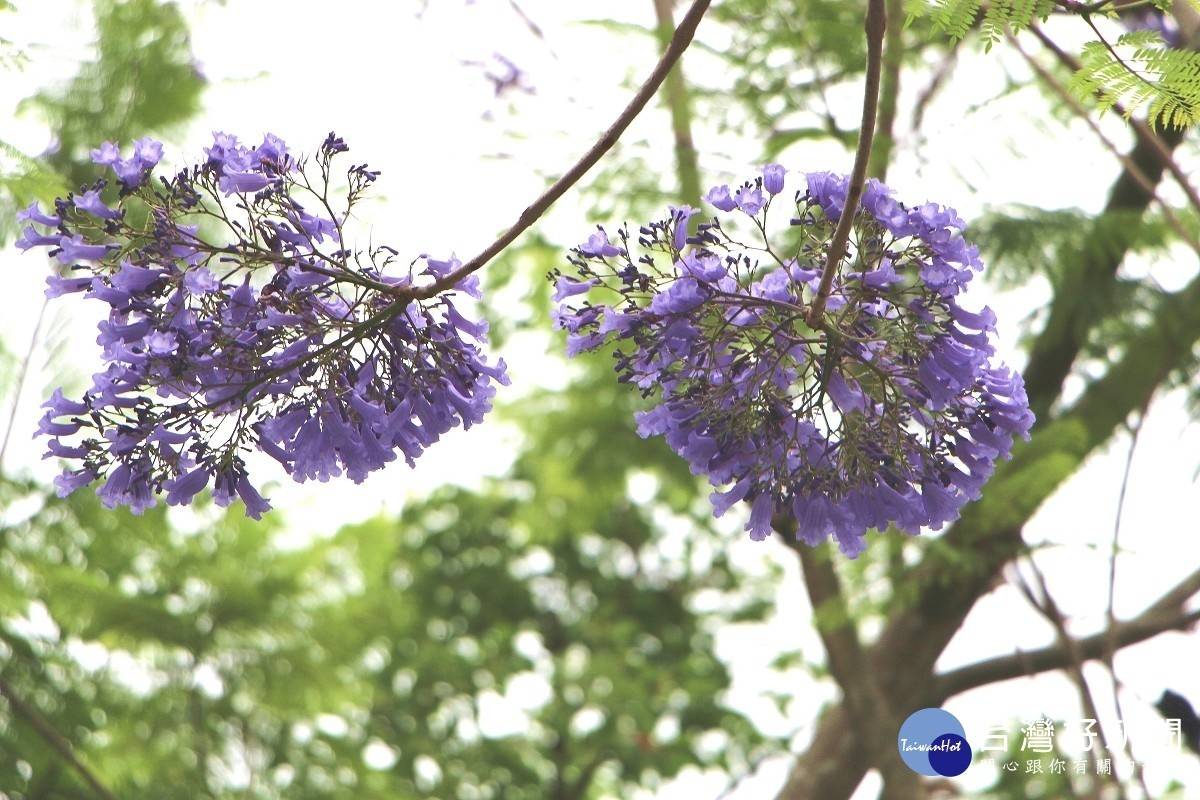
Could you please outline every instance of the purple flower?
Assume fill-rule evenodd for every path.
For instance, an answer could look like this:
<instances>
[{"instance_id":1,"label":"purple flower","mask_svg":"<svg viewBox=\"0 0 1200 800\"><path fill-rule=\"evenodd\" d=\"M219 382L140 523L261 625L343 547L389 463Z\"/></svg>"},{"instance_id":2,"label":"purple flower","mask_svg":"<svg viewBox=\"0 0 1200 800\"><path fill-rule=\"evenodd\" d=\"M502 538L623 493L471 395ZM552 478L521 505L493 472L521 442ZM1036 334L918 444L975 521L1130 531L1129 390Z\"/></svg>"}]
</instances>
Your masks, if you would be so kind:
<instances>
[{"instance_id":1,"label":"purple flower","mask_svg":"<svg viewBox=\"0 0 1200 800\"><path fill-rule=\"evenodd\" d=\"M99 190L93 189L74 196L73 201L75 208L98 218L105 219L113 219L120 216L120 212L114 210L105 205L101 199Z\"/></svg>"},{"instance_id":2,"label":"purple flower","mask_svg":"<svg viewBox=\"0 0 1200 800\"><path fill-rule=\"evenodd\" d=\"M42 212L37 201L32 201L28 207L17 213L16 217L18 221L28 221L45 226L52 227L57 227L61 222L61 217L53 215L48 215Z\"/></svg>"},{"instance_id":3,"label":"purple flower","mask_svg":"<svg viewBox=\"0 0 1200 800\"><path fill-rule=\"evenodd\" d=\"M255 153L260 164L264 161L282 168L289 164L289 158L287 148L283 140L271 133L266 133L262 142L256 149Z\"/></svg>"},{"instance_id":4,"label":"purple flower","mask_svg":"<svg viewBox=\"0 0 1200 800\"><path fill-rule=\"evenodd\" d=\"M60 237L56 235L44 235L40 234L31 226L26 226L21 235L14 243L18 249L25 251L35 247L45 246L50 247L58 246L60 241Z\"/></svg>"},{"instance_id":5,"label":"purple flower","mask_svg":"<svg viewBox=\"0 0 1200 800\"><path fill-rule=\"evenodd\" d=\"M557 280L552 300L556 302L563 300L569 297L586 293L596 284L590 281L579 281L564 277L562 277Z\"/></svg>"},{"instance_id":6,"label":"purple flower","mask_svg":"<svg viewBox=\"0 0 1200 800\"><path fill-rule=\"evenodd\" d=\"M110 284L115 288L128 294L137 294L145 291L163 277L163 273L158 270L135 265L125 259L120 264L120 269L110 279Z\"/></svg>"},{"instance_id":7,"label":"purple flower","mask_svg":"<svg viewBox=\"0 0 1200 800\"><path fill-rule=\"evenodd\" d=\"M210 166L222 166L228 158L242 158L246 152L240 145L236 136L220 132L213 132L214 145L204 149Z\"/></svg>"},{"instance_id":8,"label":"purple flower","mask_svg":"<svg viewBox=\"0 0 1200 800\"><path fill-rule=\"evenodd\" d=\"M675 249L681 250L686 246L688 227L688 223L691 217L698 213L697 209L685 205L681 207L670 207L673 224L673 242Z\"/></svg>"},{"instance_id":9,"label":"purple flower","mask_svg":"<svg viewBox=\"0 0 1200 800\"><path fill-rule=\"evenodd\" d=\"M688 251L680 255L678 210L640 228L642 251L602 260L577 249L574 276L556 272L556 319L568 332L569 354L612 344L621 381L641 389L653 405L636 416L640 436L662 436L696 474L705 475L715 490L710 497L717 516L742 499L751 502L747 529L754 539L767 537L775 523L788 518L798 539L812 546L832 537L848 557L863 552L865 531L892 526L912 534L955 520L963 504L977 497L999 459L1007 457L1016 436L1027 436L1033 420L1019 375L993 361L994 313L965 311L956 300L980 266L977 250L961 238L962 221L953 210L932 203L906 208L878 181L869 181L853 223L851 252L835 274L824 317L813 331L806 318L821 275L821 258L845 205L848 178L830 173L807 173L807 188L788 215L792 226L804 226L805 250L781 264L776 255L787 247L770 243L770 212L762 191L776 197L783 191L784 168L768 164L761 178L743 185L732 199L726 186L712 190L707 199L722 212L764 213L759 242L726 235L719 217L698 226ZM595 287L587 302L571 299ZM861 241L871 249L852 252Z\"/></svg>"},{"instance_id":10,"label":"purple flower","mask_svg":"<svg viewBox=\"0 0 1200 800\"><path fill-rule=\"evenodd\" d=\"M58 275L49 275L46 280L47 287L44 293L46 297L51 299L68 294L85 291L91 287L93 277L65 278Z\"/></svg>"},{"instance_id":11,"label":"purple flower","mask_svg":"<svg viewBox=\"0 0 1200 800\"><path fill-rule=\"evenodd\" d=\"M120 159L120 149L112 142L105 141L99 147L90 151L90 154L92 162L99 165L110 166Z\"/></svg>"},{"instance_id":12,"label":"purple flower","mask_svg":"<svg viewBox=\"0 0 1200 800\"><path fill-rule=\"evenodd\" d=\"M169 355L175 352L178 348L178 344L174 333L159 331L154 331L146 336L145 341L146 348L152 355L161 356Z\"/></svg>"},{"instance_id":13,"label":"purple flower","mask_svg":"<svg viewBox=\"0 0 1200 800\"><path fill-rule=\"evenodd\" d=\"M772 528L771 524L774 511L774 501L768 494L761 494L752 502L750 518L746 528L752 539L760 541L766 538L771 532Z\"/></svg>"},{"instance_id":14,"label":"purple flower","mask_svg":"<svg viewBox=\"0 0 1200 800\"><path fill-rule=\"evenodd\" d=\"M64 395L61 389L56 389L48 400L43 403L41 407L48 409L54 416L71 415L86 414L89 409L86 403L68 400Z\"/></svg>"},{"instance_id":15,"label":"purple flower","mask_svg":"<svg viewBox=\"0 0 1200 800\"><path fill-rule=\"evenodd\" d=\"M720 185L710 189L705 198L708 202L719 210L727 212L734 210L738 205L731 195L730 189L728 185Z\"/></svg>"},{"instance_id":16,"label":"purple flower","mask_svg":"<svg viewBox=\"0 0 1200 800\"><path fill-rule=\"evenodd\" d=\"M145 181L148 173L141 161L135 158L117 160L112 166L113 171L124 186L130 189L140 187Z\"/></svg>"},{"instance_id":17,"label":"purple flower","mask_svg":"<svg viewBox=\"0 0 1200 800\"><path fill-rule=\"evenodd\" d=\"M226 167L219 181L219 187L221 192L227 195L235 193L255 193L267 187L273 181L269 176L258 172L242 171Z\"/></svg>"},{"instance_id":18,"label":"purple flower","mask_svg":"<svg viewBox=\"0 0 1200 800\"><path fill-rule=\"evenodd\" d=\"M716 282L728 275L727 267L719 256L709 251L697 251L693 250L684 255L681 265L684 271L698 279L709 283Z\"/></svg>"},{"instance_id":19,"label":"purple flower","mask_svg":"<svg viewBox=\"0 0 1200 800\"><path fill-rule=\"evenodd\" d=\"M460 261L419 258L404 270L392 247L344 248L339 225L354 220L353 207L379 174L356 165L339 172L329 162L348 148L332 134L320 147L312 175L304 175L280 138L269 134L251 151L227 134L217 133L203 163L184 168L172 179L150 187L145 180L163 155L159 142L140 138L125 161L111 143L96 150L97 161L110 165L126 185L111 209L100 198L103 182L55 204L62 218L45 216L35 204L22 218L60 228L50 237L27 227L21 245L49 247L71 269L48 278L47 296L79 292L108 306L97 332L103 365L80 402L54 393L37 428L48 439L47 454L73 463L55 482L62 494L94 481L103 504L142 513L163 493L169 505L185 504L210 485L218 506L241 499L247 515L257 519L270 508L246 472L243 454L256 449L270 456L296 481L344 476L356 481L400 458L410 465L452 428L478 425L490 410L497 384L508 384L505 363L485 357L487 324L458 304L462 296L480 298L479 280L468 275L444 291L415 299L401 293L419 277L442 280L460 269ZM344 197L341 209L322 199L320 216L304 209L316 197ZM191 220L201 216L219 221L202 232ZM137 203L136 227L125 220L127 203ZM110 243L94 243L98 218ZM231 204L220 199L231 191L250 194ZM565 286L572 295L587 285Z\"/></svg>"},{"instance_id":20,"label":"purple flower","mask_svg":"<svg viewBox=\"0 0 1200 800\"><path fill-rule=\"evenodd\" d=\"M64 498L77 490L92 483L97 477L93 472L87 469L81 469L73 471L68 470L62 473L54 479L54 485L57 497Z\"/></svg>"},{"instance_id":21,"label":"purple flower","mask_svg":"<svg viewBox=\"0 0 1200 800\"><path fill-rule=\"evenodd\" d=\"M184 286L191 292L195 294L204 294L216 291L220 285L215 275L208 269L201 267L188 270L184 277Z\"/></svg>"},{"instance_id":22,"label":"purple flower","mask_svg":"<svg viewBox=\"0 0 1200 800\"><path fill-rule=\"evenodd\" d=\"M134 141L134 158L139 162L142 167L147 169L152 168L158 164L162 157L163 153L163 146L161 142L152 139L148 137L144 137Z\"/></svg>"},{"instance_id":23,"label":"purple flower","mask_svg":"<svg viewBox=\"0 0 1200 800\"><path fill-rule=\"evenodd\" d=\"M783 190L786 172L784 167L776 163L772 163L763 167L763 187L770 195L777 195Z\"/></svg>"},{"instance_id":24,"label":"purple flower","mask_svg":"<svg viewBox=\"0 0 1200 800\"><path fill-rule=\"evenodd\" d=\"M100 261L116 246L107 244L92 244L85 242L81 235L76 234L71 236L62 236L57 240L60 250L57 256L58 260L64 263L70 263L76 261Z\"/></svg>"},{"instance_id":25,"label":"purple flower","mask_svg":"<svg viewBox=\"0 0 1200 800\"><path fill-rule=\"evenodd\" d=\"M206 468L198 467L189 472L183 473L165 483L164 487L167 491L166 503L173 506L189 504L195 496L205 489L210 477Z\"/></svg>"},{"instance_id":26,"label":"purple flower","mask_svg":"<svg viewBox=\"0 0 1200 800\"><path fill-rule=\"evenodd\" d=\"M601 229L589 236L587 242L578 248L584 256L604 258L618 256L624 252L622 249L611 244L605 231Z\"/></svg>"},{"instance_id":27,"label":"purple flower","mask_svg":"<svg viewBox=\"0 0 1200 800\"><path fill-rule=\"evenodd\" d=\"M755 185L749 183L742 186L738 191L736 195L736 201L737 207L745 213L752 216L756 215L761 211L765 204L765 199L760 188Z\"/></svg>"}]
</instances>

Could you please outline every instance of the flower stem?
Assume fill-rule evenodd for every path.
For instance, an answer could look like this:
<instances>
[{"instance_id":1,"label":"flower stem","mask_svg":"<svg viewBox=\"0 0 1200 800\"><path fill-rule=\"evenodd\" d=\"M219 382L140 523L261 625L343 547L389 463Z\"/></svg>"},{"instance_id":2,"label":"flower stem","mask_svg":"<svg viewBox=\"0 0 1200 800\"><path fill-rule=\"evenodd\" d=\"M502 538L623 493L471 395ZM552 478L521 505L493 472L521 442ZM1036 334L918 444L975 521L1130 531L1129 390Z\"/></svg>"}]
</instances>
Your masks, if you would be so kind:
<instances>
[{"instance_id":1,"label":"flower stem","mask_svg":"<svg viewBox=\"0 0 1200 800\"><path fill-rule=\"evenodd\" d=\"M846 254L850 232L864 186L873 140L879 98L883 43L886 27L885 0L869 0L864 28L867 42L867 57L863 108L857 148L845 202L830 244L819 287L808 314L809 325L819 329L824 327L821 319L838 266Z\"/></svg>"}]
</instances>

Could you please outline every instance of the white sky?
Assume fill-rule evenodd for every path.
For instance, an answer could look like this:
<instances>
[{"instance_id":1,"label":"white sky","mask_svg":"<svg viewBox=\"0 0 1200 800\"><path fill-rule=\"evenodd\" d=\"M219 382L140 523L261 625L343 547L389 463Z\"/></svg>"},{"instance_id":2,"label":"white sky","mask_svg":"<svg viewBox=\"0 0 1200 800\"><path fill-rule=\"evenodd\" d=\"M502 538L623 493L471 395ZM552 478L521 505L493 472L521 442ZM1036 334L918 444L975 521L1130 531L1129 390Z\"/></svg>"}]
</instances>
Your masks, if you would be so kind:
<instances>
[{"instance_id":1,"label":"white sky","mask_svg":"<svg viewBox=\"0 0 1200 800\"><path fill-rule=\"evenodd\" d=\"M404 252L473 255L543 188L542 175L559 173L602 131L628 99L627 80L642 80L656 56L649 41L577 24L594 13L645 25L653 23L652 0L617 0L605 4L524 0L523 7L546 32L549 45L532 37L505 2L433 0L423 20L413 18L413 3L342 0L337 3L231 0L225 4L188 2L197 58L210 81L201 118L167 154L195 156L215 128L254 138L269 129L300 149L311 149L333 128L348 141L356 157L383 171L380 202L371 211L378 235ZM906 75L901 104L900 150L888 181L906 201L936 200L957 207L968 221L983 209L1009 203L1098 210L1115 175L1115 162L1082 124L1053 121L1036 91L1022 91L967 114L969 108L1004 91L1006 67L1023 77L1026 69L1011 56L985 55L967 49L948 86L928 112L923 147L908 132L908 110L928 75ZM1116 611L1120 617L1138 612L1166 586L1200 565L1200 495L1192 477L1200 461L1200 429L1190 425L1179 396L1160 396L1140 436L1125 506ZM1052 544L1037 559L1078 632L1096 631L1104 624L1108 550L1129 436L1119 435L1047 502L1026 529L1029 542ZM834 690L803 675L774 673L766 667L781 649L821 650L814 632L794 622L807 603L790 553L731 532L729 546L737 564L753 574L769 560L783 560L789 572L777 604L785 612L766 625L729 627L718 634L719 653L730 662L735 682L728 700L774 734L805 729ZM393 511L448 480L470 484L503 472L518 441L503 425L487 425L446 439L424 456L415 472L395 465L358 486L344 482L317 487L280 484L271 494L297 542L382 510ZM1200 788L1198 760L1150 744L1159 720L1150 705L1168 687L1200 703L1200 644L1195 636L1171 634L1122 652L1117 660L1131 733L1152 792L1174 777ZM18 0L19 14L5 16L5 37L30 45L32 61L23 79L0 84L0 107L11 109L24 92L71 75L90 32L76 0ZM52 365L38 355L6 464L48 480L54 470L31 439L42 391L65 376L76 381L96 367L92 307L69 298L53 305L53 337L70 345ZM949 701L977 750L991 725L1080 716L1075 688L1059 673L980 689ZM1053 642L1053 632L1009 587L980 601L940 662L944 668ZM42 295L43 264L10 248L0 252L7 296L0 331L9 350L24 351ZM708 183L750 173L757 164L760 143L699 127L696 134ZM565 368L543 340L515 339L503 354L513 368L515 393L564 380ZM491 86L463 60L485 60L498 51L527 69L537 94L520 98L515 116L491 99ZM1048 293L1043 285L1004 295L978 284L969 297L998 309L1008 360L1024 364L1015 347L1019 320ZM538 226L558 243L575 244L591 227L574 192ZM849 170L850 155L830 144L800 144L785 154L788 168ZM664 176L673 175L667 115L657 106L641 116L626 139L653 138ZM690 770L656 795L662 798L714 798L724 786L724 777ZM0 115L0 138L36 155L48 142L38 120ZM787 758L767 762L732 797L770 797L787 772ZM1197 272L1193 253L1141 266L1172 289ZM686 68L712 82L722 80L716 60L693 51ZM833 97L847 128L857 119L857 87ZM797 693L785 719L761 693L767 690ZM1103 713L1110 713L1111 695L1099 669L1089 673ZM960 783L971 790L989 784L994 774L976 765ZM698 38L718 48L729 34L705 24ZM1123 124L1112 117L1103 123L1111 138L1128 144ZM877 784L868 780L857 796L871 797ZM1054 27L1072 42L1077 30ZM1197 164L1189 149L1184 171ZM502 122L483 119L490 108Z\"/></svg>"}]
</instances>

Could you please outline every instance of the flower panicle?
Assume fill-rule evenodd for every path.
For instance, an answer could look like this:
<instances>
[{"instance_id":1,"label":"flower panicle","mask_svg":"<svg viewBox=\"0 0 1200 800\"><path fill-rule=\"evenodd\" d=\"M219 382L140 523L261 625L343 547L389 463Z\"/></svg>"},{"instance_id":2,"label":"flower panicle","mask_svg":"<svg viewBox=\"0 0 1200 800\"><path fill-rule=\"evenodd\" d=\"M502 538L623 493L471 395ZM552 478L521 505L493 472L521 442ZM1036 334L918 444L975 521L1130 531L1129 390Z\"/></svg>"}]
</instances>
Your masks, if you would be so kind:
<instances>
[{"instance_id":1,"label":"flower panicle","mask_svg":"<svg viewBox=\"0 0 1200 800\"><path fill-rule=\"evenodd\" d=\"M249 478L246 458L253 452L272 457L296 482L347 476L357 482L398 458L410 465L451 428L477 425L490 409L496 383L508 383L503 359L492 364L483 352L488 328L459 310L461 296L479 297L478 281L472 276L425 300L405 292L452 272L459 262L422 256L402 268L395 249L382 244L363 251L345 241L352 209L380 174L359 163L338 174L335 163L350 148L332 132L308 163L270 133L255 147L228 133L216 132L203 160L172 175L154 175L164 151L156 140L138 139L127 156L111 141L92 151L93 161L114 173L116 185L103 178L56 203L51 214L34 205L20 213L27 226L20 245L46 249L59 268L47 279L47 296L79 294L108 306L96 337L104 364L80 399L70 399L57 390L47 402L37 433L47 438L47 457L63 458L72 465L55 480L62 496L95 482L104 505L142 512L163 497L170 505L187 504L208 487L219 506L240 498L255 519L270 507Z\"/></svg>"},{"instance_id":2,"label":"flower panicle","mask_svg":"<svg viewBox=\"0 0 1200 800\"><path fill-rule=\"evenodd\" d=\"M828 245L846 203L848 177L826 172L809 172L790 200L784 192L788 172L774 163L740 187L716 186L704 198L718 213L690 227L695 209L671 208L666 218L641 226L633 240L626 227L613 237L601 227L570 256L571 271L553 273L556 323L567 332L568 354L612 346L618 377L652 400L652 407L636 415L640 435L660 437L713 485L712 504L718 516L741 500L750 504L749 533L764 539L780 519L788 519L795 537L812 546L831 537L851 557L865 549L865 531L893 526L912 534L955 520L965 502L977 497L999 460L1009 456L1015 436L1027 437L1033 420L1020 376L994 359L995 315L988 309L968 312L958 301L981 264L977 249L962 237L963 222L954 210L931 203L906 207L879 181L868 181L853 222L850 251L837 269L820 321L807 319L819 287ZM771 210L783 204L788 210L786 227L772 231Z\"/></svg>"}]
</instances>

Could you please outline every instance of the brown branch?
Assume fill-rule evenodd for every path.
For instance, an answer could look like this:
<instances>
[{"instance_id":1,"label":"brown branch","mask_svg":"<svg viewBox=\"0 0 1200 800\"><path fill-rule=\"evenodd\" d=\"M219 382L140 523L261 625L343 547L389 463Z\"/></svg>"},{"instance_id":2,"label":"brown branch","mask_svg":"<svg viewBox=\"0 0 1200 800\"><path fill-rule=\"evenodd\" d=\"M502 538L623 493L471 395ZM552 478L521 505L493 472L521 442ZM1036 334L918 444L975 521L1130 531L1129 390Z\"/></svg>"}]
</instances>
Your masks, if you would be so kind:
<instances>
[{"instance_id":1,"label":"brown branch","mask_svg":"<svg viewBox=\"0 0 1200 800\"><path fill-rule=\"evenodd\" d=\"M696 29L712 0L694 0L654 69L623 111L592 147L567 171L522 212L517 221L475 257L433 283L411 291L411 297L419 299L432 297L480 269L507 247L538 220L562 195L576 183L607 153L655 94L693 38Z\"/></svg>"},{"instance_id":2,"label":"brown branch","mask_svg":"<svg viewBox=\"0 0 1200 800\"><path fill-rule=\"evenodd\" d=\"M883 41L887 26L885 0L869 0L864 27L867 41L867 58L862 118L855 156L845 202L830 244L818 290L808 313L808 324L815 328L822 327L821 318L838 268L846 253L852 224L865 183L875 127L880 89Z\"/></svg>"},{"instance_id":3,"label":"brown branch","mask_svg":"<svg viewBox=\"0 0 1200 800\"><path fill-rule=\"evenodd\" d=\"M1037 583L1036 591L1024 578L1019 570L1015 571L1016 579L1015 584L1031 606L1041 614L1054 628L1059 646L1067 656L1067 673L1077 689L1082 707L1087 719L1095 722L1102 751L1105 757L1112 759L1116 754L1110 742L1105 726L1101 723L1094 697L1083 671L1084 660L1079 652L1078 643L1069 633L1065 617L1050 592L1044 576L1031 556L1028 563ZM1124 800L1126 795L1123 784L1115 774L1111 773L1106 778L1114 787L1119 800Z\"/></svg>"},{"instance_id":4,"label":"brown branch","mask_svg":"<svg viewBox=\"0 0 1200 800\"><path fill-rule=\"evenodd\" d=\"M1057 644L1038 649L991 658L937 675L930 689L930 702L939 703L955 695L990 684L1065 668L1068 664L1068 654ZM1200 621L1200 609L1188 611L1182 607L1188 598L1200 591L1200 569L1167 592L1156 602L1134 618L1117 623L1112 629L1111 644L1117 650L1140 643L1166 632L1186 630ZM1110 634L1108 630L1076 639L1079 657L1085 661L1103 659L1110 644Z\"/></svg>"},{"instance_id":5,"label":"brown branch","mask_svg":"<svg viewBox=\"0 0 1200 800\"><path fill-rule=\"evenodd\" d=\"M0 696L6 700L13 711L27 722L40 737L44 739L57 754L74 769L95 794L103 800L117 800L115 796L85 764L76 755L70 742L61 734L32 706L24 701L6 681L0 678Z\"/></svg>"},{"instance_id":6,"label":"brown branch","mask_svg":"<svg viewBox=\"0 0 1200 800\"><path fill-rule=\"evenodd\" d=\"M882 800L906 800L917 797L919 792L919 777L902 762L896 749L894 732L899 730L900 720L893 715L890 700L883 692L874 677L845 604L845 598L827 546L812 548L780 533L782 540L800 556L803 577L813 610L814 624L825 648L829 670L842 691L845 705L860 739L866 742L872 763L879 771L883 779ZM780 532L788 528L782 522L775 526Z\"/></svg>"}]
</instances>

